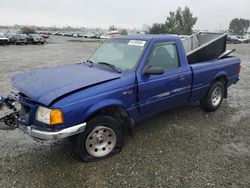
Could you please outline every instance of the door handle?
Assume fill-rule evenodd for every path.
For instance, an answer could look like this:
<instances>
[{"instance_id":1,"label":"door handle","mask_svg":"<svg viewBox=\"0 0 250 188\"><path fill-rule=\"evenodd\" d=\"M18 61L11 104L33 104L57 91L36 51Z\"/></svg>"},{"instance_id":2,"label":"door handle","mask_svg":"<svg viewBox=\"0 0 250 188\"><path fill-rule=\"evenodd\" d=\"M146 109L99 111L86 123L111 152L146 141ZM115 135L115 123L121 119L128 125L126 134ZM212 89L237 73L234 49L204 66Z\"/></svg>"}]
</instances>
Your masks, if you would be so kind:
<instances>
[{"instance_id":1,"label":"door handle","mask_svg":"<svg viewBox=\"0 0 250 188\"><path fill-rule=\"evenodd\" d=\"M178 80L184 80L185 79L184 75L178 75Z\"/></svg>"}]
</instances>

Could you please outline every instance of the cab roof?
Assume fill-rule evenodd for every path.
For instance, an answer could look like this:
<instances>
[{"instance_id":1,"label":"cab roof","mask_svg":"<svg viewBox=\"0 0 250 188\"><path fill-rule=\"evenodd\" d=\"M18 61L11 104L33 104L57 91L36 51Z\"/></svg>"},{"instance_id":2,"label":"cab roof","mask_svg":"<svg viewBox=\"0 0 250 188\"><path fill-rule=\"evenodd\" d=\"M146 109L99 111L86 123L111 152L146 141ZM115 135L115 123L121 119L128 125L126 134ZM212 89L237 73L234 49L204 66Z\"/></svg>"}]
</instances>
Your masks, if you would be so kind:
<instances>
[{"instance_id":1,"label":"cab roof","mask_svg":"<svg viewBox=\"0 0 250 188\"><path fill-rule=\"evenodd\" d=\"M166 34L158 34L152 35L152 34L150 35L133 35L121 36L115 37L113 38L120 39L124 39L139 40L143 40L150 41L154 39L159 40L163 39L168 40L173 40L178 39L180 38L176 35Z\"/></svg>"}]
</instances>

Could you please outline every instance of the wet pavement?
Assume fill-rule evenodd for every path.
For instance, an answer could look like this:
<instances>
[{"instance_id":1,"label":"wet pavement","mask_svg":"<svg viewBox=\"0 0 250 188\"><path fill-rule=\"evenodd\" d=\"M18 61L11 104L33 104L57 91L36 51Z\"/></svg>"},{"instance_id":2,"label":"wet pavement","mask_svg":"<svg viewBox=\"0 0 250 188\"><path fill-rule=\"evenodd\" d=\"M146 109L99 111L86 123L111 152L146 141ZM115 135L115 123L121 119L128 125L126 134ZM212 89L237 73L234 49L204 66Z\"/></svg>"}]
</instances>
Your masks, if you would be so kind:
<instances>
[{"instance_id":1,"label":"wet pavement","mask_svg":"<svg viewBox=\"0 0 250 188\"><path fill-rule=\"evenodd\" d=\"M161 113L138 124L134 137L126 137L124 148L119 154L111 158L101 161L89 163L83 163L73 154L68 140L41 143L33 140L18 130L10 131L0 131L0 187L250 187L250 87L249 83L250 77L250 44L241 44L237 45L229 45L228 49L237 48L235 55L242 58L242 67L240 82L230 88L228 97L217 111L213 113L206 113L197 105L186 106ZM12 46L0 46L0 93L6 95L13 90L9 77L14 73L33 69L70 63L79 63L85 59L101 44L96 42L73 42L61 37L54 37L49 39L49 43L44 45ZM1 117L4 112L0 112Z\"/></svg>"}]
</instances>

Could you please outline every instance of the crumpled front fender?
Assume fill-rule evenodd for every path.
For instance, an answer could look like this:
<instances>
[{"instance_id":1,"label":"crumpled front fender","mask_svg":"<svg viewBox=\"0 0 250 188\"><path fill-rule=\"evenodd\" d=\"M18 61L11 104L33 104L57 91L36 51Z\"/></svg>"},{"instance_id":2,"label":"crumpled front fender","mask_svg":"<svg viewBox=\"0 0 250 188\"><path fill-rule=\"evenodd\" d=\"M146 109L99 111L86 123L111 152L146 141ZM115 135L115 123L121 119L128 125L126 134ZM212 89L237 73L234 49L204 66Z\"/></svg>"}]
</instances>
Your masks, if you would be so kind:
<instances>
[{"instance_id":1,"label":"crumpled front fender","mask_svg":"<svg viewBox=\"0 0 250 188\"><path fill-rule=\"evenodd\" d=\"M90 107L85 114L85 121L94 114L100 110L104 108L114 106L118 106L124 109L125 109L125 107L121 100L115 99L106 99L108 100L104 100L97 103Z\"/></svg>"}]
</instances>

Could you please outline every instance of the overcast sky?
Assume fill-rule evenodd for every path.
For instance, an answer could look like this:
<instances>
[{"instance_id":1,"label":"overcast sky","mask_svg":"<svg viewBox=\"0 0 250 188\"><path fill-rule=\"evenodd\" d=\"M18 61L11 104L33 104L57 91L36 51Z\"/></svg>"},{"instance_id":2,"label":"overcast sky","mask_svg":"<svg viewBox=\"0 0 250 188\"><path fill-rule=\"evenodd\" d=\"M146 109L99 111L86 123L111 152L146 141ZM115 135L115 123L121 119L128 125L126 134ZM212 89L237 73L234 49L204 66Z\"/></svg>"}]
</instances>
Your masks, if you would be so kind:
<instances>
[{"instance_id":1,"label":"overcast sky","mask_svg":"<svg viewBox=\"0 0 250 188\"><path fill-rule=\"evenodd\" d=\"M108 28L111 23L118 27L131 28L141 28L143 24L148 24L150 25L155 22L164 22L169 14L169 11L176 10L178 6L183 7L188 6L198 19L194 29L205 29L210 30L223 29L227 29L230 21L232 18L239 17L250 19L250 0L200 0L117 0L38 0L0 0L0 25L11 25L15 24L26 25L60 26L97 27Z\"/></svg>"}]
</instances>

